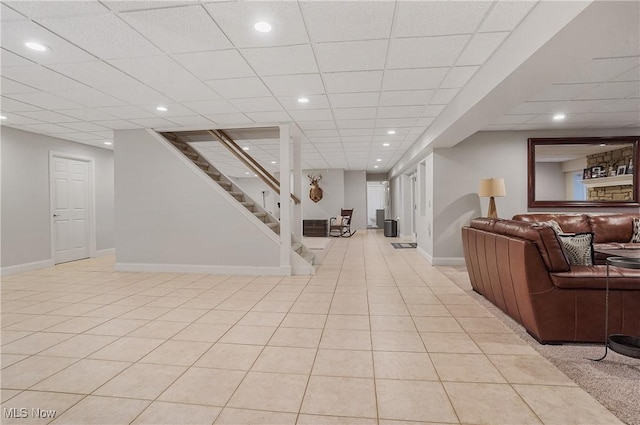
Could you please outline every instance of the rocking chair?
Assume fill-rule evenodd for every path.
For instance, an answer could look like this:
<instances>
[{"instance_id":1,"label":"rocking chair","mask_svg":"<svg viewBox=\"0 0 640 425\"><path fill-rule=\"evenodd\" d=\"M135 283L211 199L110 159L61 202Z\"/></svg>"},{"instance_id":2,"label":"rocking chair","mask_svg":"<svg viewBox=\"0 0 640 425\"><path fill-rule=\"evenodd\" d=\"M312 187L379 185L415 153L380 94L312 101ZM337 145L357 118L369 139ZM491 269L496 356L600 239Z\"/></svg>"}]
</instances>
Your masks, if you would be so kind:
<instances>
[{"instance_id":1,"label":"rocking chair","mask_svg":"<svg viewBox=\"0 0 640 425\"><path fill-rule=\"evenodd\" d=\"M341 209L340 217L331 217L330 220L329 232L329 236L340 237L350 237L357 232L355 230L351 231L350 227L353 209Z\"/></svg>"}]
</instances>

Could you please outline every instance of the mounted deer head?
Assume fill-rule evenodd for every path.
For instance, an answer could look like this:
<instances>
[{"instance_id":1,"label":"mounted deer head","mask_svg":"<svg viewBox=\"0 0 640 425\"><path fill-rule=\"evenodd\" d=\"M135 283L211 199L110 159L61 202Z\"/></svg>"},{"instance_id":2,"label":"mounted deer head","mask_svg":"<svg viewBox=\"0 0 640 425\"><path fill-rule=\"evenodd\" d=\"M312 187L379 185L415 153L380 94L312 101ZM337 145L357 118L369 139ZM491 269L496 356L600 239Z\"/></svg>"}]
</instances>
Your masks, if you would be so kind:
<instances>
[{"instance_id":1,"label":"mounted deer head","mask_svg":"<svg viewBox=\"0 0 640 425\"><path fill-rule=\"evenodd\" d=\"M309 178L311 188L309 194L310 199L315 203L319 202L323 196L323 192L318 183L322 179L322 175L315 176L311 175L306 176Z\"/></svg>"}]
</instances>

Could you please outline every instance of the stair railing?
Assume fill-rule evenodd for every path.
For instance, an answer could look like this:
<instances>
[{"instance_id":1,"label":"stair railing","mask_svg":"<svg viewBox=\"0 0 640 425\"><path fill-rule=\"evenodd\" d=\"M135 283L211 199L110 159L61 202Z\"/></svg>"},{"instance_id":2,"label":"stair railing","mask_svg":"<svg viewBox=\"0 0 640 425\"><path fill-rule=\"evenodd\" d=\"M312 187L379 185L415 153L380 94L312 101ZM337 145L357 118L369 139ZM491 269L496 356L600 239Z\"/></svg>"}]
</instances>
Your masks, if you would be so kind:
<instances>
[{"instance_id":1,"label":"stair railing","mask_svg":"<svg viewBox=\"0 0 640 425\"><path fill-rule=\"evenodd\" d=\"M207 132L214 137L234 155L239 160L246 166L253 171L255 175L259 177L262 181L279 194L280 194L280 182L271 174L257 161L237 144L222 130L208 130ZM300 200L294 195L290 194L291 198L295 204L299 204Z\"/></svg>"}]
</instances>

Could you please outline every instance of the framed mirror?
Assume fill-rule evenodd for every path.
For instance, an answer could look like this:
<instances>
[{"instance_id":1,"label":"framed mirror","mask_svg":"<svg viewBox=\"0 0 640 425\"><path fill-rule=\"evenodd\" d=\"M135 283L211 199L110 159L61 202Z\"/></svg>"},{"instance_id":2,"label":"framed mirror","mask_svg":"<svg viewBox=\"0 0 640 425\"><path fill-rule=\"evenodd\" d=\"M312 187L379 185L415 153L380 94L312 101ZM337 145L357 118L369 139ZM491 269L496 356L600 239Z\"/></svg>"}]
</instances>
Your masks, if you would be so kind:
<instances>
[{"instance_id":1,"label":"framed mirror","mask_svg":"<svg viewBox=\"0 0 640 425\"><path fill-rule=\"evenodd\" d=\"M533 208L584 207L640 207L640 181L637 169L639 159L639 144L640 136L625 136L619 137L544 138L528 138L528 207Z\"/></svg>"}]
</instances>

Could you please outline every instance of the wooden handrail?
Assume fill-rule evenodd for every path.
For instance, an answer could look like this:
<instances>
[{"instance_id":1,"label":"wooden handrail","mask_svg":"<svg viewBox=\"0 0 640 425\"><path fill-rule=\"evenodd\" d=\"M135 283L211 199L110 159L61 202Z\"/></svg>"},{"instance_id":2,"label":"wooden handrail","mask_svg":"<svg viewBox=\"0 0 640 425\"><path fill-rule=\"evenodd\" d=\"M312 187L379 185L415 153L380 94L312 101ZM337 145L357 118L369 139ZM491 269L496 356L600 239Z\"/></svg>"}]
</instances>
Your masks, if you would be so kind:
<instances>
[{"instance_id":1,"label":"wooden handrail","mask_svg":"<svg viewBox=\"0 0 640 425\"><path fill-rule=\"evenodd\" d=\"M255 160L252 156L247 153L238 145L222 130L207 130L208 133L217 139L239 160L253 171L266 184L279 194L280 194L280 182ZM293 200L295 204L299 204L300 200L292 194L290 194L291 199Z\"/></svg>"}]
</instances>

